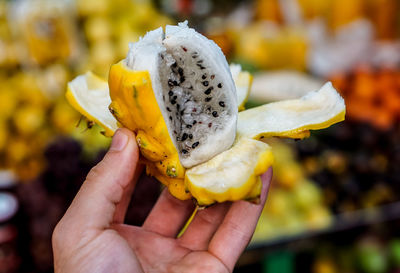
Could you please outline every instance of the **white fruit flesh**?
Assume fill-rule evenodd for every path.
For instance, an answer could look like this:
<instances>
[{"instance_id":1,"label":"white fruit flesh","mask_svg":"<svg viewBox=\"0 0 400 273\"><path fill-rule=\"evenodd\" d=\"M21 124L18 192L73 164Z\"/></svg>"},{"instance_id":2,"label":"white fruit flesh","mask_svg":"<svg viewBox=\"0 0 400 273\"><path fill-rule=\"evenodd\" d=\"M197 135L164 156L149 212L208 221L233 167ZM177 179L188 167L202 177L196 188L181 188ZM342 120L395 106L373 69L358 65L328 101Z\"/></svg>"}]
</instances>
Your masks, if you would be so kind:
<instances>
[{"instance_id":1,"label":"white fruit flesh","mask_svg":"<svg viewBox=\"0 0 400 273\"><path fill-rule=\"evenodd\" d=\"M221 50L216 44L187 26L185 23L178 26L167 26L164 40L162 29L158 29L148 33L143 39L132 45L126 60L127 66L134 70L145 70L149 71L152 83L152 87L159 105L170 135L178 152L182 165L187 168L191 167L206 161L231 147L236 135L237 107L236 89L226 60Z\"/></svg>"},{"instance_id":2,"label":"white fruit flesh","mask_svg":"<svg viewBox=\"0 0 400 273\"><path fill-rule=\"evenodd\" d=\"M326 128L335 123L344 119L345 111L345 104L343 98L339 95L330 82L328 82L318 91L311 92L299 99L276 102L264 105L244 111L239 113L237 132L239 137L256 138L274 136L288 136L295 135L307 130Z\"/></svg>"}]
</instances>

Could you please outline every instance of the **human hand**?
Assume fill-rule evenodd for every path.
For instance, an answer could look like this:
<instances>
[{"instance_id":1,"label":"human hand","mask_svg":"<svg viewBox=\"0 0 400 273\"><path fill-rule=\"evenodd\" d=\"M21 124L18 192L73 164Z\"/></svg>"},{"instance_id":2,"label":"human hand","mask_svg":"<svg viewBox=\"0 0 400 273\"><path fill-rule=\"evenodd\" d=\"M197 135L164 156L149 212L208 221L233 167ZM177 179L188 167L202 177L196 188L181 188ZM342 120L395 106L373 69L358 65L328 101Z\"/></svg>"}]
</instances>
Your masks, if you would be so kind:
<instances>
[{"instance_id":1,"label":"human hand","mask_svg":"<svg viewBox=\"0 0 400 273\"><path fill-rule=\"evenodd\" d=\"M54 267L56 273L85 272L232 272L238 258L250 240L265 202L272 173L271 169L262 175L263 187L259 205L243 201L229 202L214 205L206 209L199 211L183 235L177 239L177 235L194 210L194 205L191 200L183 201L177 200L164 190L141 228L123 224L126 211L137 180L143 168L138 163L139 153L133 133L126 129L119 129L114 137L109 151L101 162L91 170L81 188L65 214L56 227L53 234Z\"/></svg>"}]
</instances>

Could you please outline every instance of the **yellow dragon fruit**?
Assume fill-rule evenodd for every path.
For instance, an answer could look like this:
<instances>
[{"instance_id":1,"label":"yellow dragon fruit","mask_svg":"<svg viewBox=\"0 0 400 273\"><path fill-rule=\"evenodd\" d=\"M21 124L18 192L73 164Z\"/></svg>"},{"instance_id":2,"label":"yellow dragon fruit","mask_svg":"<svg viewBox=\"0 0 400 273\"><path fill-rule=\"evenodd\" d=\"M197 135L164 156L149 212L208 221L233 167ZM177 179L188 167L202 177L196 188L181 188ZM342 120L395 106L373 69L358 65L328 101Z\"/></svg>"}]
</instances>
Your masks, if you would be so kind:
<instances>
[{"instance_id":1,"label":"yellow dragon fruit","mask_svg":"<svg viewBox=\"0 0 400 273\"><path fill-rule=\"evenodd\" d=\"M187 23L181 23L177 26L167 26L165 32L160 28L150 32L131 46L127 58L112 66L110 70L108 84L90 73L78 77L68 84L67 98L74 107L89 119L98 123L105 128L105 135L111 135L119 127L125 127L135 132L137 141L148 173L167 186L172 195L180 199L196 198L198 204L203 206L218 202L257 198L261 190L261 181L259 175L266 171L273 161L272 151L268 145L258 140L267 137L275 136L301 138L309 136L309 130L324 128L344 119L345 109L344 101L329 83L318 91L312 92L300 99L278 102L240 112L248 95L252 78L248 72L242 72L239 65L229 67L223 54L216 44L187 26Z\"/></svg>"}]
</instances>

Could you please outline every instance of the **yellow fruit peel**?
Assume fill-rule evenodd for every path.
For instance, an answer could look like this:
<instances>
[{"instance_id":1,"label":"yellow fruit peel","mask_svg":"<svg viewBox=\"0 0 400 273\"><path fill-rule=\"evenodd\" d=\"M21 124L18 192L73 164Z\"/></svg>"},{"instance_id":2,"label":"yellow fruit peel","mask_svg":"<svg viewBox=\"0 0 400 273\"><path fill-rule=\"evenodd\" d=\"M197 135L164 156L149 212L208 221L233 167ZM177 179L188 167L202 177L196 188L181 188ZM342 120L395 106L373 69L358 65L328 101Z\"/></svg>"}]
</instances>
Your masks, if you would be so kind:
<instances>
[{"instance_id":1,"label":"yellow fruit peel","mask_svg":"<svg viewBox=\"0 0 400 273\"><path fill-rule=\"evenodd\" d=\"M109 95L108 85L106 81L96 76L92 72L87 72L86 74L76 77L73 81L69 82L66 94L66 98L71 105L79 112L87 118L103 127L105 130L105 136L112 136L119 127L117 121L112 114L108 111L108 107L111 102L111 99Z\"/></svg>"},{"instance_id":2,"label":"yellow fruit peel","mask_svg":"<svg viewBox=\"0 0 400 273\"><path fill-rule=\"evenodd\" d=\"M187 170L185 177L185 186L197 201L200 206L206 206L218 202L232 201L257 198L261 191L261 181L259 176L267 170L272 164L273 160L273 156L269 145L259 141L245 138L241 138L228 150L223 152L206 162Z\"/></svg>"},{"instance_id":3,"label":"yellow fruit peel","mask_svg":"<svg viewBox=\"0 0 400 273\"><path fill-rule=\"evenodd\" d=\"M231 63L230 68L235 85L236 89L238 105L238 111L243 111L245 108L245 104L247 101L249 96L252 83L253 79L253 77L249 72L241 70L241 66L237 64L232 64Z\"/></svg>"},{"instance_id":4,"label":"yellow fruit peel","mask_svg":"<svg viewBox=\"0 0 400 273\"><path fill-rule=\"evenodd\" d=\"M153 162L165 160L168 157L164 150L164 147L158 141L141 130L139 130L136 135L136 139L141 153L145 158Z\"/></svg>"},{"instance_id":5,"label":"yellow fruit peel","mask_svg":"<svg viewBox=\"0 0 400 273\"><path fill-rule=\"evenodd\" d=\"M160 182L167 187L170 193L175 197L180 200L186 200L192 198L192 196L186 189L184 185L184 179L182 178L174 178L166 176L159 172L160 171L156 168L155 164L147 164L146 167L146 173L151 176L154 177Z\"/></svg>"},{"instance_id":6,"label":"yellow fruit peel","mask_svg":"<svg viewBox=\"0 0 400 273\"><path fill-rule=\"evenodd\" d=\"M240 72L238 76L234 81L236 86L238 102L238 110L241 111L245 110L245 104L247 101L249 96L252 83L253 79L252 75L248 72L247 71L243 72Z\"/></svg>"},{"instance_id":7,"label":"yellow fruit peel","mask_svg":"<svg viewBox=\"0 0 400 273\"><path fill-rule=\"evenodd\" d=\"M112 102L109 107L110 110L119 122L125 127L131 130L137 134L136 138L142 155L147 159L147 172L155 177L168 187L172 189L171 194L180 199L186 199L190 196L184 191L183 181L185 169L181 164L175 147L169 135L167 127L155 97L153 90L149 72L147 71L135 71L127 67L124 60L110 67L109 80L110 95ZM172 181L173 183L169 186Z\"/></svg>"},{"instance_id":8,"label":"yellow fruit peel","mask_svg":"<svg viewBox=\"0 0 400 273\"><path fill-rule=\"evenodd\" d=\"M261 139L267 137L276 137L303 138L309 136L309 130L314 130L326 128L345 119L345 105L344 101L329 81L318 91L308 93L300 99L288 100L267 104L241 112L238 118L237 137L244 137L256 139Z\"/></svg>"}]
</instances>

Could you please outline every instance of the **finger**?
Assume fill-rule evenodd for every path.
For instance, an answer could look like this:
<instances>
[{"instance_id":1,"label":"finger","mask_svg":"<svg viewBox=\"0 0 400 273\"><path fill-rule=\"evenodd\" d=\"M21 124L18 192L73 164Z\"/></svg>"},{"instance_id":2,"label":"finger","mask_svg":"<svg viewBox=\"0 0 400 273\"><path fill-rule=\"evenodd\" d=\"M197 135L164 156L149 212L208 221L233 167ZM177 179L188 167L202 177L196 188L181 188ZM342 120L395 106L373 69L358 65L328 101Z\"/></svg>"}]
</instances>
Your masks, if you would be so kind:
<instances>
[{"instance_id":1,"label":"finger","mask_svg":"<svg viewBox=\"0 0 400 273\"><path fill-rule=\"evenodd\" d=\"M188 200L182 201L177 199L170 194L167 189L164 189L155 205L142 226L145 230L154 232L164 236L171 237L175 237L188 219L193 211L195 206L192 200Z\"/></svg>"},{"instance_id":2,"label":"finger","mask_svg":"<svg viewBox=\"0 0 400 273\"><path fill-rule=\"evenodd\" d=\"M121 200L117 205L115 210L113 223L118 224L119 224L123 223L126 215L127 210L129 206L136 184L139 179L141 175L143 170L143 166L142 164L138 164L135 170L134 176L132 181L133 182L128 185L123 194L123 196Z\"/></svg>"},{"instance_id":3,"label":"finger","mask_svg":"<svg viewBox=\"0 0 400 273\"><path fill-rule=\"evenodd\" d=\"M215 232L219 226L222 222L225 216L231 205L230 201L225 203L217 204L203 210L199 210L183 235L179 239L180 245L195 251L207 250L210 241Z\"/></svg>"},{"instance_id":4,"label":"finger","mask_svg":"<svg viewBox=\"0 0 400 273\"><path fill-rule=\"evenodd\" d=\"M208 251L217 257L231 270L233 270L237 260L249 242L251 238L262 210L264 206L270 181L272 176L272 170L271 168L261 176L263 186L259 204L255 204L245 201L238 201L232 204L222 223L211 240Z\"/></svg>"},{"instance_id":5,"label":"finger","mask_svg":"<svg viewBox=\"0 0 400 273\"><path fill-rule=\"evenodd\" d=\"M110 149L102 161L90 171L85 181L62 220L63 223L68 222L69 228L76 231L79 230L95 229L102 230L108 228L113 221L117 206L121 201L126 193L132 190L136 182L133 180L138 161L138 149L134 135L132 132L126 129L119 129L115 134Z\"/></svg>"}]
</instances>

